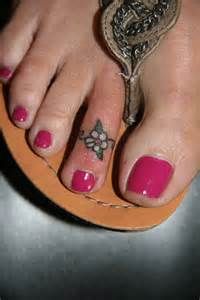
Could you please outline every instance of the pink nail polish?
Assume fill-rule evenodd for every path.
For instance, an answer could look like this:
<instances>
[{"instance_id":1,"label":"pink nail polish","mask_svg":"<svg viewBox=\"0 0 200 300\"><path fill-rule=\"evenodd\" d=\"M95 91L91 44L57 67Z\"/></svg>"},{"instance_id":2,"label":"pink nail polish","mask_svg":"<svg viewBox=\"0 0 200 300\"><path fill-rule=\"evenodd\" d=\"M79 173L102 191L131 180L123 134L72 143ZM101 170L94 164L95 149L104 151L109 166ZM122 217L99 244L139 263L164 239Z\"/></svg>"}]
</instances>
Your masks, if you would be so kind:
<instances>
[{"instance_id":1,"label":"pink nail polish","mask_svg":"<svg viewBox=\"0 0 200 300\"><path fill-rule=\"evenodd\" d=\"M6 67L0 67L0 78L5 79L3 80L7 80L11 78L12 74L12 73L11 69L10 69Z\"/></svg>"},{"instance_id":2,"label":"pink nail polish","mask_svg":"<svg viewBox=\"0 0 200 300\"><path fill-rule=\"evenodd\" d=\"M52 142L52 138L51 134L48 131L42 130L40 131L39 131L34 141L34 145L39 148L45 149L51 146Z\"/></svg>"},{"instance_id":3,"label":"pink nail polish","mask_svg":"<svg viewBox=\"0 0 200 300\"><path fill-rule=\"evenodd\" d=\"M93 188L95 184L95 179L94 175L88 172L83 171L79 170L78 170L74 173L71 185L72 189L77 192L90 192Z\"/></svg>"},{"instance_id":4,"label":"pink nail polish","mask_svg":"<svg viewBox=\"0 0 200 300\"><path fill-rule=\"evenodd\" d=\"M162 159L150 156L143 156L136 162L129 176L127 187L128 191L143 195L150 198L159 198L166 188L169 182L172 177L174 170L170 163Z\"/></svg>"},{"instance_id":5,"label":"pink nail polish","mask_svg":"<svg viewBox=\"0 0 200 300\"><path fill-rule=\"evenodd\" d=\"M13 121L21 122L25 122L28 116L28 113L26 109L21 106L17 106L13 112L12 117Z\"/></svg>"}]
</instances>

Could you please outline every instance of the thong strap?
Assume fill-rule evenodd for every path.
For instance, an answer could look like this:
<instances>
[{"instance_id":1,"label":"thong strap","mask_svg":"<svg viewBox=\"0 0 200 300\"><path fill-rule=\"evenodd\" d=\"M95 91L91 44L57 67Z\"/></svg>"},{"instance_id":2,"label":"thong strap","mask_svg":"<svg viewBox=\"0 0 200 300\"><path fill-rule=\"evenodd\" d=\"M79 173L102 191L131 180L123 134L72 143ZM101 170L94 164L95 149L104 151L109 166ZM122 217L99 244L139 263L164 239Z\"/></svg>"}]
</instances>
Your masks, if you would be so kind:
<instances>
[{"instance_id":1,"label":"thong strap","mask_svg":"<svg viewBox=\"0 0 200 300\"><path fill-rule=\"evenodd\" d=\"M126 96L124 112L124 120L128 125L132 125L135 122L137 114L143 99L142 92L140 86L140 68L145 58L153 52L157 47L161 40L176 23L179 16L181 4L181 0L100 0L100 4L103 12L101 22L103 36L108 48L113 56L119 61L123 68L123 73L126 89Z\"/></svg>"}]
</instances>

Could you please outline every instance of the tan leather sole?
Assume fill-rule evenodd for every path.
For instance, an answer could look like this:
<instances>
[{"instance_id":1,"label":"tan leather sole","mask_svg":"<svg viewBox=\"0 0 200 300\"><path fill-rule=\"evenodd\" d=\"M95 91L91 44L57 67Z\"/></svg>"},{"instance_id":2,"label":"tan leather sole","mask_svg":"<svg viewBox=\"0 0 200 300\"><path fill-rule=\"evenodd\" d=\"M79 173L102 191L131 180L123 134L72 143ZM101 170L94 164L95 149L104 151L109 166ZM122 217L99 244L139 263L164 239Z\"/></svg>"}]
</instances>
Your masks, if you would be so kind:
<instances>
[{"instance_id":1,"label":"tan leather sole","mask_svg":"<svg viewBox=\"0 0 200 300\"><path fill-rule=\"evenodd\" d=\"M0 127L6 142L11 152L13 157L22 170L34 185L46 196L57 205L73 215L97 225L107 228L118 230L142 230L151 228L161 223L169 217L177 208L183 199L185 192L181 194L175 199L165 206L157 208L147 208L137 207L125 201L117 196L114 191L112 186L111 175L112 165L106 182L103 188L98 192L86 196L74 194L66 189L59 180L56 174L63 159L64 150L48 160L44 160L33 153L27 144L24 131L15 127L11 122L8 117L6 110L2 92L2 88L0 85Z\"/></svg>"}]
</instances>

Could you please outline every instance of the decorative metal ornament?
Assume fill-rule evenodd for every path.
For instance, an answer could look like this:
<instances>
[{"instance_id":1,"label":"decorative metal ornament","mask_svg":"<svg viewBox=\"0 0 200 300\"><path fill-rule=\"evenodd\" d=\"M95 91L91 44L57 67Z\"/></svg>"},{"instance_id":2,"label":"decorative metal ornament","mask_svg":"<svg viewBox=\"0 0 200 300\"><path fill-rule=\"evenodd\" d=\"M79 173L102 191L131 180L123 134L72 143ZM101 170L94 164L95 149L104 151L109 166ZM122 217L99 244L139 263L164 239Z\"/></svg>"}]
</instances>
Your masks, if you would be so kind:
<instances>
[{"instance_id":1,"label":"decorative metal ornament","mask_svg":"<svg viewBox=\"0 0 200 300\"><path fill-rule=\"evenodd\" d=\"M126 88L126 97L124 115L124 121L129 125L133 124L139 108L142 97L142 95L139 83L140 71L140 67L146 57L156 49L163 36L174 26L179 16L181 0L100 0L100 4L103 9L102 20L102 27L103 35L109 50L121 64L123 68Z\"/></svg>"}]
</instances>

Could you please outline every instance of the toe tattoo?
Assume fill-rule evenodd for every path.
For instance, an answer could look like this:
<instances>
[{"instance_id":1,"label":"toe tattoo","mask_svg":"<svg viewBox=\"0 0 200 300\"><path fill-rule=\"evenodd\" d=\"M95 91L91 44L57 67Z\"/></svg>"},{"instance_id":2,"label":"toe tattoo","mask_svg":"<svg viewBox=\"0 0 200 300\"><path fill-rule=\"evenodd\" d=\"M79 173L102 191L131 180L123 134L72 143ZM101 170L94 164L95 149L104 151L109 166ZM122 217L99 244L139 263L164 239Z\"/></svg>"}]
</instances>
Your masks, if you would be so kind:
<instances>
[{"instance_id":1,"label":"toe tattoo","mask_svg":"<svg viewBox=\"0 0 200 300\"><path fill-rule=\"evenodd\" d=\"M88 134L83 130L80 131L79 135L79 139L85 143L86 148L94 152L99 160L103 161L104 157L104 153L108 148L113 149L115 144L115 141L112 139L108 137L108 134L103 127L102 122L99 120L97 120L95 125Z\"/></svg>"}]
</instances>

